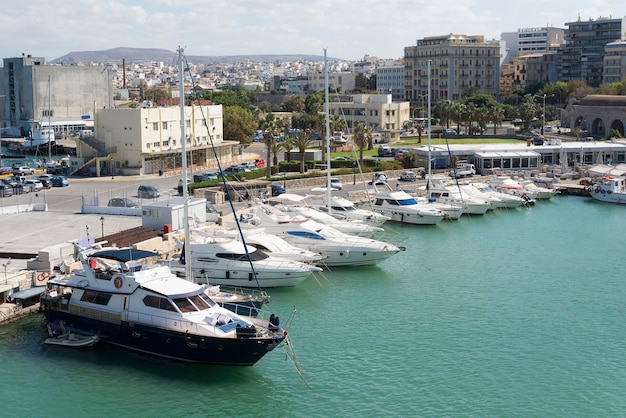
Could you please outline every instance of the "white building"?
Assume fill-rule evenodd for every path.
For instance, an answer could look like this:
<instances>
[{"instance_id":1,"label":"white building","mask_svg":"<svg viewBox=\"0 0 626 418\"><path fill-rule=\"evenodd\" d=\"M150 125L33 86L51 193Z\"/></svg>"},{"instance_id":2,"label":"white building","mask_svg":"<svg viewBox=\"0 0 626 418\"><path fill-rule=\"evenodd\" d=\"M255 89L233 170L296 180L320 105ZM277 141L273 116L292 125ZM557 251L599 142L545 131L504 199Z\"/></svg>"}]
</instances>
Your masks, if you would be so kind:
<instances>
[{"instance_id":1,"label":"white building","mask_svg":"<svg viewBox=\"0 0 626 418\"><path fill-rule=\"evenodd\" d=\"M101 109L96 112L95 136L104 146L105 157L93 158L95 175L120 173L125 174L148 174L180 168L182 164L182 148L180 122L180 108L176 107L166 107L122 109ZM188 164L199 167L213 167L217 165L211 147L211 140L215 146L220 160L231 162L233 142L223 142L223 118L221 105L209 106L185 106L185 118L186 148L189 155Z\"/></svg>"},{"instance_id":2,"label":"white building","mask_svg":"<svg viewBox=\"0 0 626 418\"><path fill-rule=\"evenodd\" d=\"M393 65L391 66L386 66L378 67L376 71L376 88L379 93L392 95L392 99L396 101L403 100L404 96L404 65Z\"/></svg>"}]
</instances>

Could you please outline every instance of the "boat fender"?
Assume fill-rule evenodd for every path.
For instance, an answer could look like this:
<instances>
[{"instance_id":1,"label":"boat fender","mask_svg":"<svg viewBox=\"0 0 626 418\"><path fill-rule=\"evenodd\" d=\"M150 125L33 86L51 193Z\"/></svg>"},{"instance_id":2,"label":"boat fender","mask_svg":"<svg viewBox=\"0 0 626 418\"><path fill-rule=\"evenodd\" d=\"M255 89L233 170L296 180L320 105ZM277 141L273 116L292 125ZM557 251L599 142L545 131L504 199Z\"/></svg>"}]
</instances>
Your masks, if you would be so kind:
<instances>
[{"instance_id":1,"label":"boat fender","mask_svg":"<svg viewBox=\"0 0 626 418\"><path fill-rule=\"evenodd\" d=\"M123 277L119 275L114 277L114 286L118 289L122 287L123 283Z\"/></svg>"},{"instance_id":2,"label":"boat fender","mask_svg":"<svg viewBox=\"0 0 626 418\"><path fill-rule=\"evenodd\" d=\"M605 190L601 190L601 193L604 194L607 192Z\"/></svg>"},{"instance_id":3,"label":"boat fender","mask_svg":"<svg viewBox=\"0 0 626 418\"><path fill-rule=\"evenodd\" d=\"M37 280L40 281L44 281L50 277L50 275L49 271L44 271L39 274L38 273Z\"/></svg>"},{"instance_id":4,"label":"boat fender","mask_svg":"<svg viewBox=\"0 0 626 418\"><path fill-rule=\"evenodd\" d=\"M91 269L95 269L97 265L97 263L95 259L93 258L89 258L89 263L88 261L89 266Z\"/></svg>"},{"instance_id":5,"label":"boat fender","mask_svg":"<svg viewBox=\"0 0 626 418\"><path fill-rule=\"evenodd\" d=\"M601 189L599 187L595 189L595 193L600 193Z\"/></svg>"}]
</instances>

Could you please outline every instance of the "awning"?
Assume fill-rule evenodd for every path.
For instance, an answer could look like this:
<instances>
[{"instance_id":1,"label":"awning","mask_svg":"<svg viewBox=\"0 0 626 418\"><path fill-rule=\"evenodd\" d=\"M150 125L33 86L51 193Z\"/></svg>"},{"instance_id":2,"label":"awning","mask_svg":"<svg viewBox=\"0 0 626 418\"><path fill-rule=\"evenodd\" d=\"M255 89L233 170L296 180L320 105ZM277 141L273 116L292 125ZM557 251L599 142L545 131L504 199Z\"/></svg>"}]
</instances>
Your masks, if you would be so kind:
<instances>
[{"instance_id":1,"label":"awning","mask_svg":"<svg viewBox=\"0 0 626 418\"><path fill-rule=\"evenodd\" d=\"M36 286L30 288L15 292L9 295L13 299L19 299L24 300L29 299L33 297L42 295L45 291L46 286Z\"/></svg>"}]
</instances>

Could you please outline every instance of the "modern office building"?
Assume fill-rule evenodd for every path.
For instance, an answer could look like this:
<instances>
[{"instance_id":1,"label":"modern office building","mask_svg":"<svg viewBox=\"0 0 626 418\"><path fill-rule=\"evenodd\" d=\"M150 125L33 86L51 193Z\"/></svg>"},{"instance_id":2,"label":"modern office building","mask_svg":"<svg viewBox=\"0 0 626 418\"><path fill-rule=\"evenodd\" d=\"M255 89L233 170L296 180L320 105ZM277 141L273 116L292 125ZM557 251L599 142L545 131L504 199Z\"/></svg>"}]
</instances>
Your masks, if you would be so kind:
<instances>
[{"instance_id":1,"label":"modern office building","mask_svg":"<svg viewBox=\"0 0 626 418\"><path fill-rule=\"evenodd\" d=\"M609 43L626 40L626 18L613 18L599 17L599 19L583 21L579 19L575 22L570 22L565 24L568 28L565 32L565 43L558 49L556 64L558 80L563 81L582 80L592 87L598 87L603 82L605 47Z\"/></svg>"},{"instance_id":2,"label":"modern office building","mask_svg":"<svg viewBox=\"0 0 626 418\"><path fill-rule=\"evenodd\" d=\"M478 92L499 96L500 60L500 42L495 40L485 41L484 36L450 35L429 37L417 40L415 46L408 46L404 48L405 75L404 80L405 100L417 104L423 101L429 92L427 67L430 60L431 66L430 80L431 102L434 104L441 100L460 100L468 89L474 89Z\"/></svg>"},{"instance_id":3,"label":"modern office building","mask_svg":"<svg viewBox=\"0 0 626 418\"><path fill-rule=\"evenodd\" d=\"M96 110L113 107L111 80L111 70L104 66L47 65L44 58L24 55L17 58L5 58L0 73L0 123L5 130L18 135L26 136L37 127L51 125L58 136L69 130L84 129L88 121L93 122L93 116Z\"/></svg>"}]
</instances>

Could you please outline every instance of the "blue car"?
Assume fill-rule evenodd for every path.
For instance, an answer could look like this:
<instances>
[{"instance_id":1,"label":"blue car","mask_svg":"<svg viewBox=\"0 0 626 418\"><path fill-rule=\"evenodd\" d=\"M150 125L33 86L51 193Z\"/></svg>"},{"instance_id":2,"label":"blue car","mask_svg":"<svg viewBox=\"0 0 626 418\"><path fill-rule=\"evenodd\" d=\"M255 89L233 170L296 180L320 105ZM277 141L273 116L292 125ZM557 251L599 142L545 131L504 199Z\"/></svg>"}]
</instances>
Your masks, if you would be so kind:
<instances>
[{"instance_id":1,"label":"blue car","mask_svg":"<svg viewBox=\"0 0 626 418\"><path fill-rule=\"evenodd\" d=\"M64 187L69 186L69 181L66 177L60 176L55 176L51 178L51 183L53 187Z\"/></svg>"}]
</instances>

